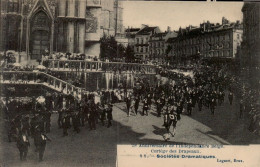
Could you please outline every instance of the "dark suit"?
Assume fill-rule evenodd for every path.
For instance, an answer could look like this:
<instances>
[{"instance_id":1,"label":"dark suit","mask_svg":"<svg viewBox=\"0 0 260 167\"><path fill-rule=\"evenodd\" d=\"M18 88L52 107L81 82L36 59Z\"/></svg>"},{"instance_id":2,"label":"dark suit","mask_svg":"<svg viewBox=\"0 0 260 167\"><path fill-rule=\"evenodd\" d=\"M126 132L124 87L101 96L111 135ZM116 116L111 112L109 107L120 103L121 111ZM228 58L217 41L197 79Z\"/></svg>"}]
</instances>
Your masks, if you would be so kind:
<instances>
[{"instance_id":1,"label":"dark suit","mask_svg":"<svg viewBox=\"0 0 260 167\"><path fill-rule=\"evenodd\" d=\"M24 133L23 133L19 135L17 142L17 146L19 150L20 154L20 160L23 161L21 160L26 160L28 151L28 146L29 148L30 144L28 136Z\"/></svg>"},{"instance_id":2,"label":"dark suit","mask_svg":"<svg viewBox=\"0 0 260 167\"><path fill-rule=\"evenodd\" d=\"M51 141L50 140L45 134L41 133L37 133L36 137L35 138L36 142L35 143L36 146L38 151L39 151L39 161L42 161L43 159L43 157L47 141L47 140Z\"/></svg>"},{"instance_id":3,"label":"dark suit","mask_svg":"<svg viewBox=\"0 0 260 167\"><path fill-rule=\"evenodd\" d=\"M113 111L112 106L109 106L107 110L107 117L108 123L107 127L108 127L112 126L112 122L111 121L113 120L112 111Z\"/></svg>"},{"instance_id":4,"label":"dark suit","mask_svg":"<svg viewBox=\"0 0 260 167\"><path fill-rule=\"evenodd\" d=\"M136 115L138 113L138 109L140 100L139 96L138 98L136 98L134 106L135 110Z\"/></svg>"},{"instance_id":5,"label":"dark suit","mask_svg":"<svg viewBox=\"0 0 260 167\"><path fill-rule=\"evenodd\" d=\"M78 133L80 132L79 125L80 127L80 116L78 112L76 115L75 113L72 117L72 121L74 130L75 131Z\"/></svg>"}]
</instances>

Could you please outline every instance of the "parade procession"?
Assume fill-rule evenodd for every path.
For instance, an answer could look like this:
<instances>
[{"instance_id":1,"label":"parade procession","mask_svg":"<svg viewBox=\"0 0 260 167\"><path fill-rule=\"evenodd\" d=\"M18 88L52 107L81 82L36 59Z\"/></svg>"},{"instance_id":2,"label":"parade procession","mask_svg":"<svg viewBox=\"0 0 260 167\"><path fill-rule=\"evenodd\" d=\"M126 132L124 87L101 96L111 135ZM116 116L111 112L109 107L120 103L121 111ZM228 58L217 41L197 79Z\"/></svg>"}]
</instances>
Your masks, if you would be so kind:
<instances>
[{"instance_id":1,"label":"parade procession","mask_svg":"<svg viewBox=\"0 0 260 167\"><path fill-rule=\"evenodd\" d=\"M222 145L260 144L260 95L259 39L249 36L260 32L250 32L250 25L259 27L259 23L249 17L249 11L260 7L259 3L235 3L234 13L239 13L241 17L227 12L220 15L212 6L207 6L217 18L205 22L206 16L180 16L184 19L171 18L175 23L159 21L158 16L145 13L137 4L115 0L23 0L2 0L1 6L0 62L1 67L0 78L0 128L1 132L0 139L0 166L117 166L117 151L119 145L158 144L174 144L201 145L205 144ZM129 21L134 9L141 15L155 19L152 23L140 25L136 14L133 22ZM180 8L165 6L168 2L157 4L163 6L169 13L176 10L181 13ZM145 4L143 8L152 11L157 7L151 1L151 6ZM188 10L187 3L177 4ZM226 9L231 5L223 4ZM198 4L194 9L200 9ZM170 24L176 30L171 30ZM254 46L250 41L256 41ZM186 24L185 19L191 23Z\"/></svg>"},{"instance_id":2,"label":"parade procession","mask_svg":"<svg viewBox=\"0 0 260 167\"><path fill-rule=\"evenodd\" d=\"M199 69L195 68L192 75L185 76L183 73L177 73L167 69L159 68L157 76L158 80L155 85L150 85L145 78L136 78L134 89L110 90L102 90L94 92L83 93L79 96L75 96L75 92L71 92L67 94L54 92L55 93L46 92L46 94L38 97L33 97L24 99L12 97L6 97L2 99L1 108L5 117L7 131L6 132L9 142L16 141L20 154L20 159L25 161L30 143L34 143L35 149L39 154L39 161L43 160L44 151L47 142L52 140L46 136L52 131L52 124L56 122L59 129L60 136L65 137L88 129L89 131L94 130L98 131L100 126L105 126L108 128L113 125L113 105L124 103L126 110L126 116L133 120L137 115L144 116L154 115L159 118L165 129L162 140L169 141L171 136L174 137L178 132L177 125L181 120L183 114L191 116L197 112L201 112L207 110L209 115L222 114L217 112L218 108L223 105L225 100L232 106L234 96L242 98L240 102L240 110L234 112L238 112L239 118L243 118L245 114L250 114L253 120L257 111L257 106L254 106L258 96L257 92L250 92L250 94L246 94L246 88L240 88L236 77L229 74L227 67L217 66L211 67L202 65ZM248 129L254 132L258 130L257 121L252 121ZM55 115L56 120L51 122Z\"/></svg>"}]
</instances>

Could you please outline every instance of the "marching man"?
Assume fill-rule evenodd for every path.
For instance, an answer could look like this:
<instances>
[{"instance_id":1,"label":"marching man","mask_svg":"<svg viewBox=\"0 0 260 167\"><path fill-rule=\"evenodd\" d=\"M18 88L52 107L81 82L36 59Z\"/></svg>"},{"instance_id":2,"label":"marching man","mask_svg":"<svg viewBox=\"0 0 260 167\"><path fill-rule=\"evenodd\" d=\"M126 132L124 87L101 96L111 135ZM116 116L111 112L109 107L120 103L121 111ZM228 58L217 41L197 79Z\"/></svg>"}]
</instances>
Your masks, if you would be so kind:
<instances>
[{"instance_id":1,"label":"marching man","mask_svg":"<svg viewBox=\"0 0 260 167\"><path fill-rule=\"evenodd\" d=\"M30 145L29 139L26 133L26 130L24 129L23 128L19 135L19 137L17 141L17 146L19 150L20 154L20 160L22 161L26 161L28 150L28 148Z\"/></svg>"},{"instance_id":2,"label":"marching man","mask_svg":"<svg viewBox=\"0 0 260 167\"><path fill-rule=\"evenodd\" d=\"M146 112L146 116L148 116L148 111L149 105L147 97L145 97L143 101L143 114L142 114L144 117L144 112Z\"/></svg>"}]
</instances>

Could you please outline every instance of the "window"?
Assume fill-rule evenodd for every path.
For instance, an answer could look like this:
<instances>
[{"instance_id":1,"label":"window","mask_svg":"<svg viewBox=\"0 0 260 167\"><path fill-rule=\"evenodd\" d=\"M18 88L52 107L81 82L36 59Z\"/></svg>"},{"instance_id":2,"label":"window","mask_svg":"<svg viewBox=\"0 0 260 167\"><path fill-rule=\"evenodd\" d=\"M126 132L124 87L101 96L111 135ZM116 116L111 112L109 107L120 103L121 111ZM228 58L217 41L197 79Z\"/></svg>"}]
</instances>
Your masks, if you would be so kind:
<instances>
[{"instance_id":1,"label":"window","mask_svg":"<svg viewBox=\"0 0 260 167\"><path fill-rule=\"evenodd\" d=\"M222 56L227 57L228 55L228 51L224 51L224 55Z\"/></svg>"},{"instance_id":2,"label":"window","mask_svg":"<svg viewBox=\"0 0 260 167\"><path fill-rule=\"evenodd\" d=\"M231 45L227 42L225 45L225 48L229 48L230 46Z\"/></svg>"},{"instance_id":3,"label":"window","mask_svg":"<svg viewBox=\"0 0 260 167\"><path fill-rule=\"evenodd\" d=\"M237 39L240 39L240 35L238 33L237 35Z\"/></svg>"},{"instance_id":4,"label":"window","mask_svg":"<svg viewBox=\"0 0 260 167\"><path fill-rule=\"evenodd\" d=\"M75 14L75 17L78 17L79 15L79 9L78 11L79 7L79 1L75 1L75 12L74 10Z\"/></svg>"},{"instance_id":5,"label":"window","mask_svg":"<svg viewBox=\"0 0 260 167\"><path fill-rule=\"evenodd\" d=\"M19 7L18 0L9 0L8 3L8 12L18 12L19 11Z\"/></svg>"},{"instance_id":6,"label":"window","mask_svg":"<svg viewBox=\"0 0 260 167\"><path fill-rule=\"evenodd\" d=\"M139 38L137 38L137 44L139 44Z\"/></svg>"},{"instance_id":7,"label":"window","mask_svg":"<svg viewBox=\"0 0 260 167\"><path fill-rule=\"evenodd\" d=\"M65 10L65 16L69 15L68 14L68 7L69 3L68 0L66 0L66 2L65 7L66 5Z\"/></svg>"},{"instance_id":8,"label":"window","mask_svg":"<svg viewBox=\"0 0 260 167\"><path fill-rule=\"evenodd\" d=\"M226 34L226 39L229 40L230 38L230 34Z\"/></svg>"},{"instance_id":9,"label":"window","mask_svg":"<svg viewBox=\"0 0 260 167\"><path fill-rule=\"evenodd\" d=\"M219 56L222 57L223 57L223 51L220 51L220 52Z\"/></svg>"},{"instance_id":10,"label":"window","mask_svg":"<svg viewBox=\"0 0 260 167\"><path fill-rule=\"evenodd\" d=\"M230 51L227 51L227 57L230 57Z\"/></svg>"},{"instance_id":11,"label":"window","mask_svg":"<svg viewBox=\"0 0 260 167\"><path fill-rule=\"evenodd\" d=\"M217 57L218 56L218 52L216 50L214 53L214 57Z\"/></svg>"}]
</instances>

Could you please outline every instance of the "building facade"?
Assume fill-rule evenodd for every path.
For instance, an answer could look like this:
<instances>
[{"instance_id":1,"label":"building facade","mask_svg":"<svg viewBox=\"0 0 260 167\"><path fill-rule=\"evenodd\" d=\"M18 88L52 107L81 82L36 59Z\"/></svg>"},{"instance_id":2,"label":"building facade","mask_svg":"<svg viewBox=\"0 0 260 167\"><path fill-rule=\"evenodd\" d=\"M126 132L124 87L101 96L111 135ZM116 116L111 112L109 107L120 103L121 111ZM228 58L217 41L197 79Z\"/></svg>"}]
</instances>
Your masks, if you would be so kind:
<instances>
[{"instance_id":1,"label":"building facade","mask_svg":"<svg viewBox=\"0 0 260 167\"><path fill-rule=\"evenodd\" d=\"M243 25L244 31L243 36L243 40L241 48L240 62L242 69L243 69L241 73L243 77L242 77L244 80L249 82L251 86L257 89L259 89L260 77L260 46L260 13L260 4L256 2L255 3L251 2L245 2L242 8L243 16Z\"/></svg>"},{"instance_id":2,"label":"building facade","mask_svg":"<svg viewBox=\"0 0 260 167\"><path fill-rule=\"evenodd\" d=\"M153 62L153 63L160 64L164 64L167 62L168 58L168 48L169 50L167 43L168 39L171 38L176 37L177 35L176 33L171 31L170 28L169 26L166 32L156 33L150 37L149 44L149 52L150 52L149 56L149 60Z\"/></svg>"},{"instance_id":3,"label":"building facade","mask_svg":"<svg viewBox=\"0 0 260 167\"><path fill-rule=\"evenodd\" d=\"M166 54L168 61L169 64L174 64L175 60L174 61L175 55L174 47L173 45L175 41L176 39L177 41L177 36L178 34L174 32L174 35L166 40L165 42L167 55Z\"/></svg>"},{"instance_id":4,"label":"building facade","mask_svg":"<svg viewBox=\"0 0 260 167\"><path fill-rule=\"evenodd\" d=\"M203 23L198 27L189 26L184 29L180 28L178 32L178 36L169 40L171 43L173 50L175 56L181 58L185 57L198 56L205 58L213 57L230 58L235 58L237 51L238 47L241 44L243 31L242 26L238 20L236 23L229 23L229 21L224 18L222 20L222 24L213 24L209 22Z\"/></svg>"},{"instance_id":5,"label":"building facade","mask_svg":"<svg viewBox=\"0 0 260 167\"><path fill-rule=\"evenodd\" d=\"M156 33L150 37L149 44L149 52L150 52L148 60L155 62L159 64L163 64L165 59L165 38L167 34L167 32L164 32L160 33Z\"/></svg>"},{"instance_id":6,"label":"building facade","mask_svg":"<svg viewBox=\"0 0 260 167\"><path fill-rule=\"evenodd\" d=\"M123 21L122 17L123 11L123 6L121 1L115 0L101 0L101 21L100 25L101 29L101 35L112 36L119 35L124 33ZM115 28L116 27L118 28Z\"/></svg>"},{"instance_id":7,"label":"building facade","mask_svg":"<svg viewBox=\"0 0 260 167\"><path fill-rule=\"evenodd\" d=\"M160 31L161 30L157 27L150 27L146 25L144 25L135 35L135 47L134 45L135 56L136 58L141 60L142 61L146 61L148 60L150 56L149 47L149 43L150 37L156 33L159 33Z\"/></svg>"},{"instance_id":8,"label":"building facade","mask_svg":"<svg viewBox=\"0 0 260 167\"><path fill-rule=\"evenodd\" d=\"M114 10L118 7L116 0L38 0L1 0L1 30L0 49L1 51L12 50L19 52L25 52L27 56L27 60L33 60L40 59L43 53L47 50L51 53L56 52L84 53L90 55L99 56L100 48L100 39L104 34L105 30L109 29L109 33L115 34L115 26L122 27L122 20L118 21L117 25L115 25L115 19L119 18L121 19L120 12L117 12L117 18L115 18ZM108 13L102 12L110 6ZM103 19L107 17L110 19Z\"/></svg>"},{"instance_id":9,"label":"building facade","mask_svg":"<svg viewBox=\"0 0 260 167\"><path fill-rule=\"evenodd\" d=\"M138 32L139 30L140 32L140 28L127 28L125 31L125 35L128 41L128 45L133 46L135 45L135 36Z\"/></svg>"},{"instance_id":10,"label":"building facade","mask_svg":"<svg viewBox=\"0 0 260 167\"><path fill-rule=\"evenodd\" d=\"M245 2L243 8L242 7L243 17L243 31L244 29L243 37L242 48L243 52L241 56L242 60L242 63L244 63L250 66L259 66L260 64L260 37L260 5L259 3L255 3Z\"/></svg>"}]
</instances>

